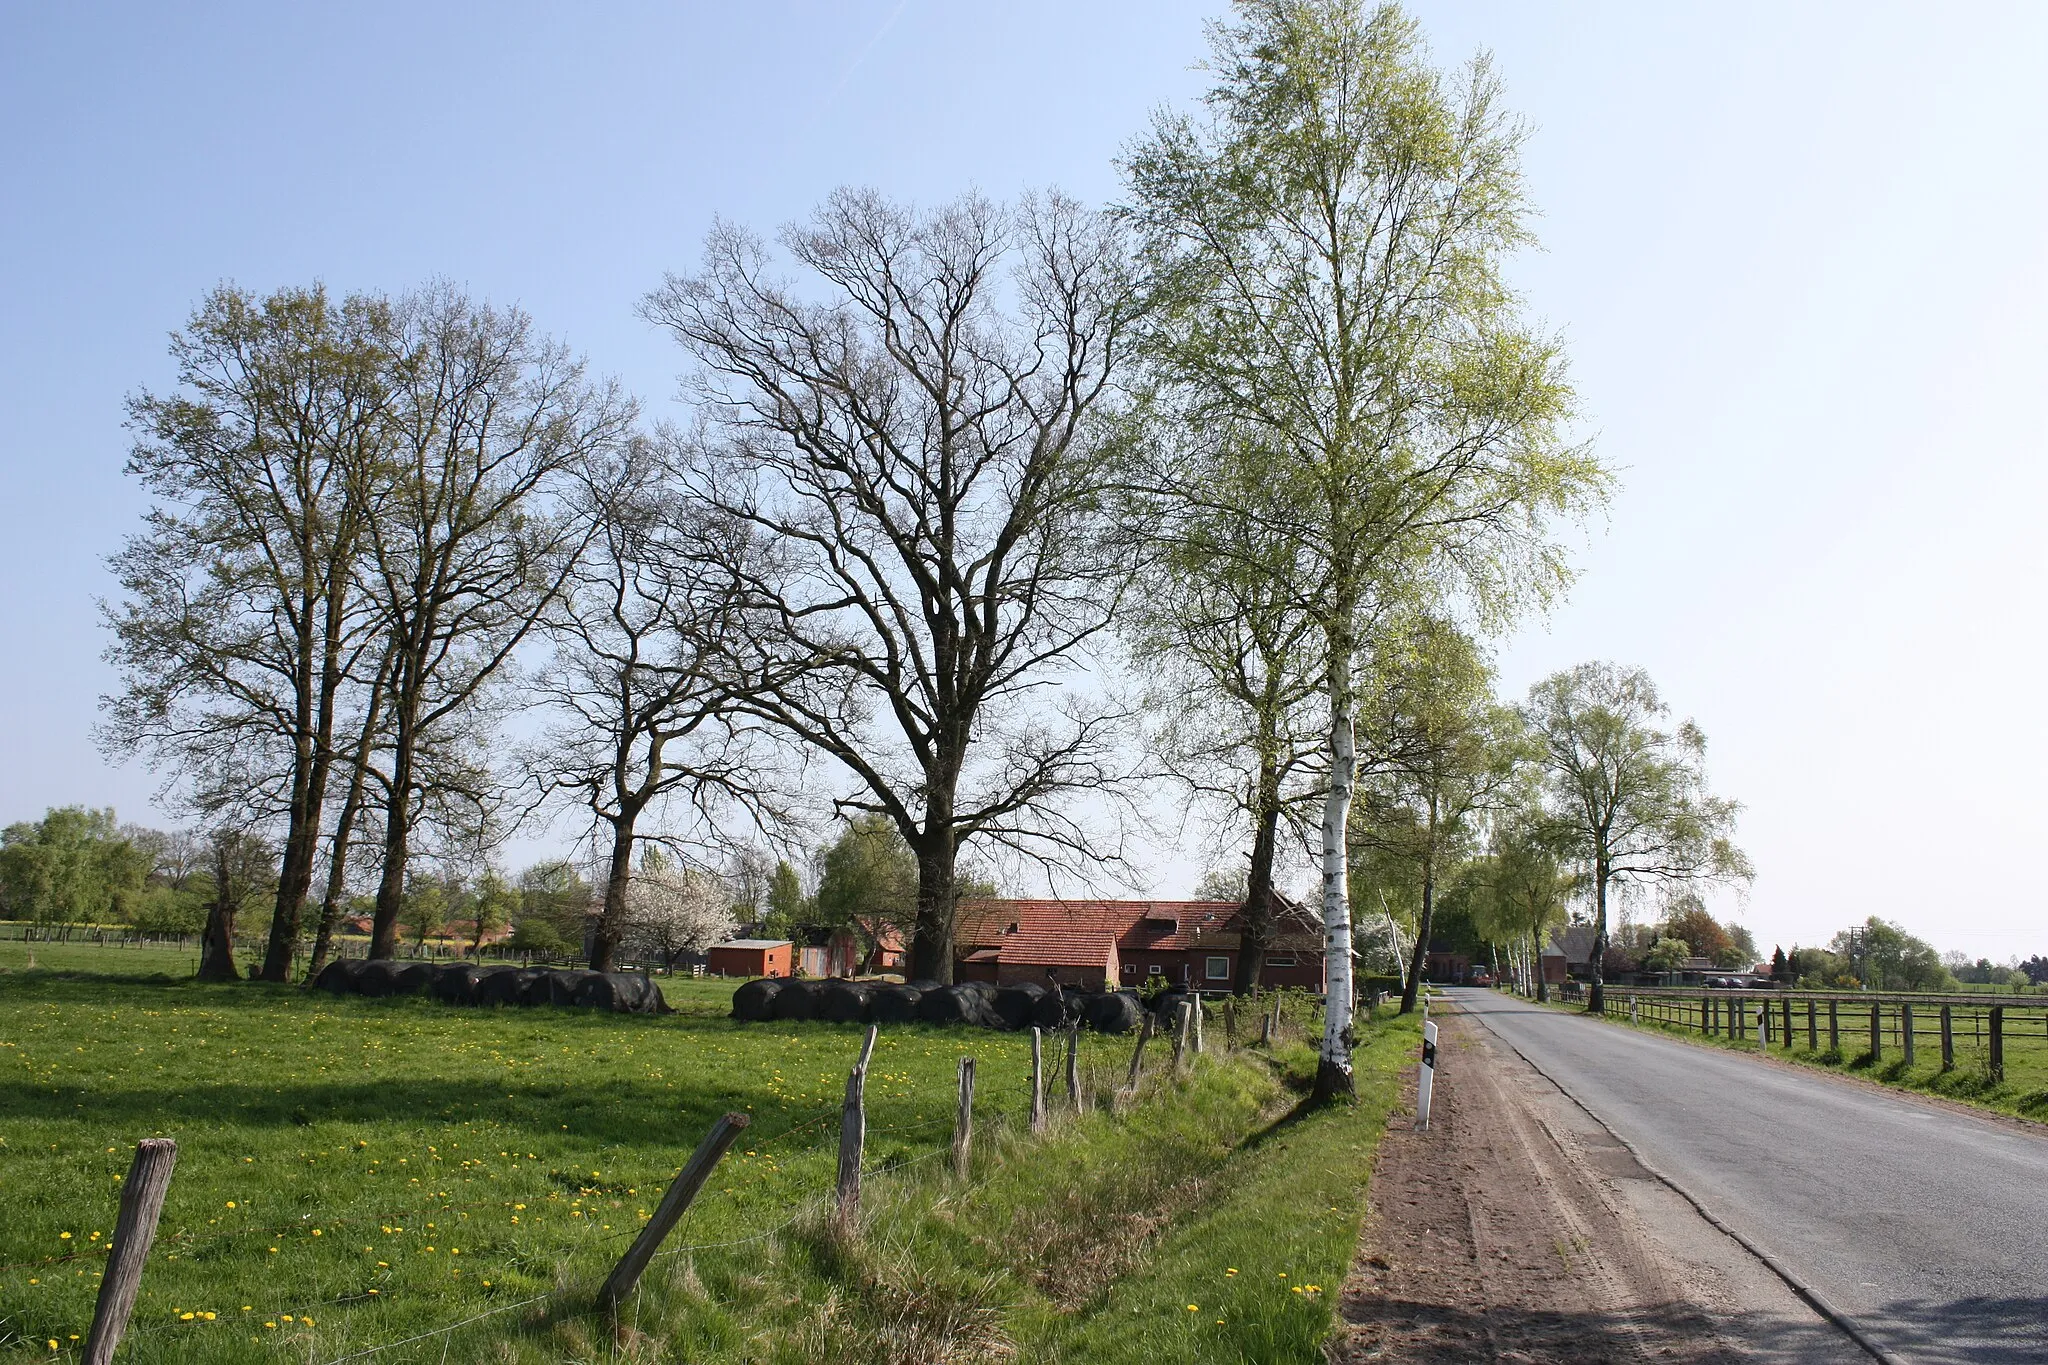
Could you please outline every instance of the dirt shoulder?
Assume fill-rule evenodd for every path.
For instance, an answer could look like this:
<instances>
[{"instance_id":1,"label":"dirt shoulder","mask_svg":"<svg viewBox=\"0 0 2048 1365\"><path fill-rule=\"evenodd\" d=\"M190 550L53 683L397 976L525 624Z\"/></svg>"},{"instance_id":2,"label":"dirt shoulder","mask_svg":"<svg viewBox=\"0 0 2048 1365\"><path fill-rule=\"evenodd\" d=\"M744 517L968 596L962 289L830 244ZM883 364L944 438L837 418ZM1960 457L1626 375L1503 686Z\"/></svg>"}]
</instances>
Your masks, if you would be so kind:
<instances>
[{"instance_id":1,"label":"dirt shoulder","mask_svg":"<svg viewBox=\"0 0 2048 1365\"><path fill-rule=\"evenodd\" d=\"M1443 1031L1430 1130L1414 1130L1412 1079L1405 1117L1391 1121L1377 1154L1362 1245L1339 1304L1343 1326L1329 1353L1341 1362L1605 1362L1868 1361L1758 1263L1638 1164L1628 1150L1477 1021L1452 1012L1437 1016Z\"/></svg>"}]
</instances>

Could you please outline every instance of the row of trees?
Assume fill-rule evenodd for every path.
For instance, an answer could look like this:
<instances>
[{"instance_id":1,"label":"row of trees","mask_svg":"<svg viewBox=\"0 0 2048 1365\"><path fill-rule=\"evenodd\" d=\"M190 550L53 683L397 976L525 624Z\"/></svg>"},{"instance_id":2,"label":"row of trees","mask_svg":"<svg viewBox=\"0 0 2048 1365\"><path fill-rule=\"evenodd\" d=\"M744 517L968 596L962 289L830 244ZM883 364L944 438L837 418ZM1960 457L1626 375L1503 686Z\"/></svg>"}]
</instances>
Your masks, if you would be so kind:
<instances>
[{"instance_id":1,"label":"row of trees","mask_svg":"<svg viewBox=\"0 0 2048 1365\"><path fill-rule=\"evenodd\" d=\"M694 272L669 277L641 306L683 349L688 417L658 428L521 316L438 285L403 296L217 290L174 340L178 389L133 399L134 470L155 506L115 562L123 593L107 612L124 687L107 702L106 744L162 764L211 827L274 831L280 853L262 976L284 979L310 917L316 966L359 865L376 873L371 952L394 951L414 860L476 855L532 810L579 810L597 832L603 897L590 963L611 965L648 847L701 866L748 829L782 830L818 806L897 838L915 865L910 972L949 979L962 850L1089 871L1117 861L1113 817L1161 767L1247 815L1252 963L1283 838L1298 827L1320 864L1329 1004L1318 1090L1350 1090L1354 858L1382 856L1420 867L1422 933L1459 840L1484 827L1505 889L1540 853L1583 875L1604 943L1611 885L1746 872L1725 836L1733 808L1704 792L1694 729L1667 731L1642 675L1595 664L1545 682L1515 714L1493 704L1476 639L1552 598L1569 579L1559 533L1602 505L1611 476L1570 433L1577 413L1559 341L1530 320L1504 269L1532 235L1518 161L1524 136L1484 58L1452 74L1432 66L1407 15L1346 0L1244 0L1214 34L1216 83L1198 113L1162 112L1124 157L1125 203L1099 212L1049 193L1004 206L974 195L922 212L848 189L770 242L721 223ZM1125 661L1153 682L1154 765L1125 739L1133 709L1108 683ZM492 739L510 714L546 727L507 764Z\"/></svg>"}]
</instances>

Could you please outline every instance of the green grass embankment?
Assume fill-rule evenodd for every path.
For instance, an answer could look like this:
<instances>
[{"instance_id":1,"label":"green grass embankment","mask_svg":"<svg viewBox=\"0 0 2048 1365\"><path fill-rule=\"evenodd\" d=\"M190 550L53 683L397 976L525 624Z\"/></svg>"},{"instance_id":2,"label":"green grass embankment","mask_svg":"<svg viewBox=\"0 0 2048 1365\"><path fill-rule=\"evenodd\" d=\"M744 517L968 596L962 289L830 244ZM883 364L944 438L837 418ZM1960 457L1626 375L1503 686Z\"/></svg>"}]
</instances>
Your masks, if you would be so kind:
<instances>
[{"instance_id":1,"label":"green grass embankment","mask_svg":"<svg viewBox=\"0 0 2048 1365\"><path fill-rule=\"evenodd\" d=\"M124 979L112 972L23 971L0 962L0 1294L0 1361L76 1359L134 1140L160 1134L179 1139L179 1163L122 1359L133 1363L328 1360L490 1314L459 1330L379 1353L376 1361L619 1359L705 1362L956 1359L1313 1361L1332 1321L1329 1303L1354 1248L1373 1148L1415 1040L1409 1021L1373 1025L1359 1054L1361 1104L1297 1116L1312 1057L1302 1042L1199 1060L1183 1078L1163 1076L1171 1050L1155 1039L1141 1102L1113 1113L1105 1101L1128 1062L1131 1040L1084 1035L1085 1113L1060 1113L1044 1138L1023 1132L1029 1046L1019 1035L909 1028L884 1030L870 1071L865 1234L849 1247L833 1239L821 1215L835 1162L838 1100L862 1030L821 1024L739 1025L721 1017L731 983L667 982L682 1014L655 1020L556 1010L458 1010L423 999L335 999L290 988ZM589 1297L697 1138L727 1108L754 1120L677 1232L653 1268L617 1326L589 1310ZM947 1162L956 1060L978 1058L977 1150L971 1179L956 1181ZM138 951L73 948L103 968Z\"/></svg>"}]
</instances>

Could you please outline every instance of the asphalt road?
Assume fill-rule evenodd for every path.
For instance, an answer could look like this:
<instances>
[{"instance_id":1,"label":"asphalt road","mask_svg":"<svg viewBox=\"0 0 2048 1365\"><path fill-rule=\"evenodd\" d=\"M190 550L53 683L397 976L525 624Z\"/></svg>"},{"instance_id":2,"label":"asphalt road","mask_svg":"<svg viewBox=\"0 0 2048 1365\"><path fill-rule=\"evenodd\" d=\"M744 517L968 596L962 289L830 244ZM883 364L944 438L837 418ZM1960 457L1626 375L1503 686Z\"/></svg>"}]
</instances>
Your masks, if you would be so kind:
<instances>
[{"instance_id":1,"label":"asphalt road","mask_svg":"<svg viewBox=\"0 0 2048 1365\"><path fill-rule=\"evenodd\" d=\"M1908 1362L2048 1362L2048 1135L1882 1092L1874 1087L1714 1048L1690 1045L1476 988L1449 994L1713 1216L1784 1266L1893 1357Z\"/></svg>"}]
</instances>

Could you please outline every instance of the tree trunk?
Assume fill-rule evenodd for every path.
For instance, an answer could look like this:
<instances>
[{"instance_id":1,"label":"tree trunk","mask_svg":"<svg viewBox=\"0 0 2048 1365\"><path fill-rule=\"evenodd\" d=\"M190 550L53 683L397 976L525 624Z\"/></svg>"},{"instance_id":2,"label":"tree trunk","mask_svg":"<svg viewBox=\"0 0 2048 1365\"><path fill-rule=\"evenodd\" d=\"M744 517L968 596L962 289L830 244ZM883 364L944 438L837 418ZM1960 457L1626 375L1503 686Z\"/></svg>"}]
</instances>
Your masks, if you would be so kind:
<instances>
[{"instance_id":1,"label":"tree trunk","mask_svg":"<svg viewBox=\"0 0 2048 1365\"><path fill-rule=\"evenodd\" d=\"M402 787L395 784L388 798L383 853L384 860L376 898L369 958L394 958L398 944L410 828L409 798Z\"/></svg>"},{"instance_id":2,"label":"tree trunk","mask_svg":"<svg viewBox=\"0 0 2048 1365\"><path fill-rule=\"evenodd\" d=\"M955 850L950 817L942 823L936 814L928 813L926 829L916 846L918 866L918 886L909 978L951 984L954 978L953 940L955 912Z\"/></svg>"},{"instance_id":3,"label":"tree trunk","mask_svg":"<svg viewBox=\"0 0 2048 1365\"><path fill-rule=\"evenodd\" d=\"M237 981L240 975L234 959L233 940L236 911L234 888L226 845L218 843L215 854L215 896L203 931L197 979L205 981Z\"/></svg>"},{"instance_id":4,"label":"tree trunk","mask_svg":"<svg viewBox=\"0 0 2048 1365\"><path fill-rule=\"evenodd\" d=\"M362 804L364 779L360 768L353 778L338 817L332 840L329 873L307 972L309 983L326 964L332 945L332 940L346 886L347 859L354 826Z\"/></svg>"},{"instance_id":5,"label":"tree trunk","mask_svg":"<svg viewBox=\"0 0 2048 1365\"><path fill-rule=\"evenodd\" d=\"M289 826L280 864L280 878L260 980L287 982L297 946L304 909L312 881L330 760L324 743L316 738L310 764L296 783L289 816Z\"/></svg>"},{"instance_id":6,"label":"tree trunk","mask_svg":"<svg viewBox=\"0 0 2048 1365\"><path fill-rule=\"evenodd\" d=\"M607 972L614 970L614 960L627 924L627 904L631 875L631 858L635 837L635 812L629 810L612 819L613 837L602 908L592 939L588 962L589 970Z\"/></svg>"},{"instance_id":7,"label":"tree trunk","mask_svg":"<svg viewBox=\"0 0 2048 1365\"><path fill-rule=\"evenodd\" d=\"M1420 986L1425 968L1429 942L1433 930L1434 850L1434 830L1430 836L1431 855L1424 859L1421 908L1415 942L1412 950L1410 968L1403 986L1403 995L1399 1013L1409 1013L1416 1007Z\"/></svg>"},{"instance_id":8,"label":"tree trunk","mask_svg":"<svg viewBox=\"0 0 2048 1365\"><path fill-rule=\"evenodd\" d=\"M1280 807L1278 767L1269 756L1262 760L1258 786L1255 839L1250 860L1247 895L1240 917L1243 927L1233 986L1237 994L1244 994L1257 989L1266 954L1272 942L1273 865L1275 858Z\"/></svg>"},{"instance_id":9,"label":"tree trunk","mask_svg":"<svg viewBox=\"0 0 2048 1365\"><path fill-rule=\"evenodd\" d=\"M1606 855L1602 853L1596 857L1596 910L1595 933L1589 966L1591 981L1588 996L1588 1013L1604 1014L1604 957L1608 943L1607 888L1610 874Z\"/></svg>"},{"instance_id":10,"label":"tree trunk","mask_svg":"<svg viewBox=\"0 0 2048 1365\"><path fill-rule=\"evenodd\" d=\"M1355 644L1348 610L1328 627L1329 640L1330 762L1321 836L1325 943L1325 1021L1314 1091L1316 1101L1357 1094L1350 1056L1352 1042L1352 938L1348 886L1348 828L1356 766L1353 707L1352 658Z\"/></svg>"}]
</instances>

